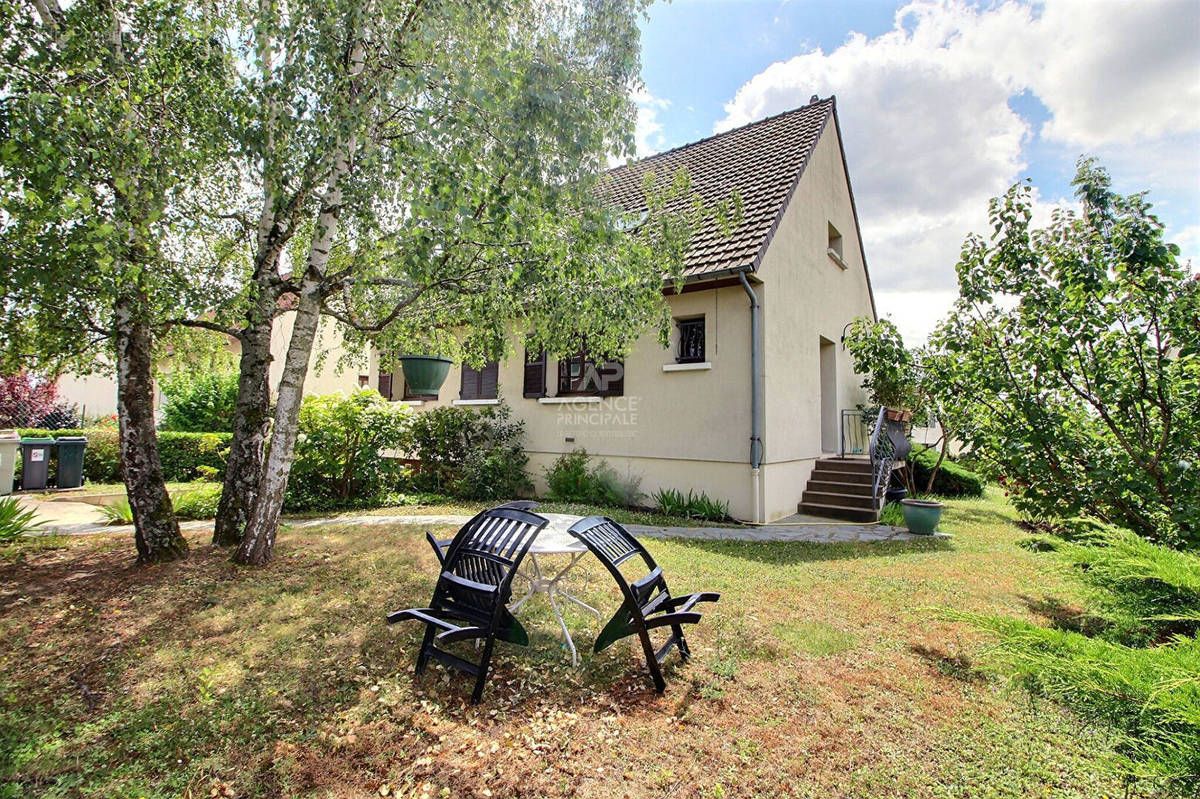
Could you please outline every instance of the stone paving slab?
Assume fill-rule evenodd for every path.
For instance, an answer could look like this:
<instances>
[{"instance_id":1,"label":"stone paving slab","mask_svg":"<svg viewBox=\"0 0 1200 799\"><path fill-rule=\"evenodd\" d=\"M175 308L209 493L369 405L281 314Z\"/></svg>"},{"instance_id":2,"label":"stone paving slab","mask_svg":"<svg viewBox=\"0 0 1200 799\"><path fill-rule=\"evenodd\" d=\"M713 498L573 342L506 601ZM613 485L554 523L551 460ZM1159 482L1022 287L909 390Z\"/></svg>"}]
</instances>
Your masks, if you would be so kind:
<instances>
[{"instance_id":1,"label":"stone paving slab","mask_svg":"<svg viewBox=\"0 0 1200 799\"><path fill-rule=\"evenodd\" d=\"M640 537L716 540L804 542L825 543L908 541L931 537L912 534L904 528L892 526L829 522L804 522L739 528L723 527L690 527L627 525L629 531ZM302 529L328 525L374 526L397 524L420 526L461 526L472 517L467 515L364 515L283 521L290 529ZM50 520L34 535L131 534L133 529L131 525L108 526L84 519L56 517L55 512L68 503L55 502L53 508L37 508L42 517ZM181 522L181 529L188 530L211 528L212 521ZM936 533L933 537L941 539L953 538L950 534ZM87 506L99 516L93 507Z\"/></svg>"}]
</instances>

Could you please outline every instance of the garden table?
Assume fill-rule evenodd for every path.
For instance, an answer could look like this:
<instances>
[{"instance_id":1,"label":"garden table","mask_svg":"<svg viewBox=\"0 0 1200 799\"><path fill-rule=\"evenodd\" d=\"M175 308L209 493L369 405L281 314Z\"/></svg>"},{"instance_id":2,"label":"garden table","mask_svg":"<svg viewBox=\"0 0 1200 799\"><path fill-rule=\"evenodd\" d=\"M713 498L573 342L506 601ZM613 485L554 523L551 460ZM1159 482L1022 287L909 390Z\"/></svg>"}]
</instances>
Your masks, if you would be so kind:
<instances>
[{"instance_id":1,"label":"garden table","mask_svg":"<svg viewBox=\"0 0 1200 799\"><path fill-rule=\"evenodd\" d=\"M583 517L565 514L541 513L550 522L540 532L531 545L521 570L515 575L527 581L529 586L526 593L509 606L509 610L515 614L534 594L544 594L547 599L563 633L565 646L570 650L572 666L578 666L578 655L567 625L560 610L557 599L569 601L589 611L600 621L600 612L567 591L561 583L584 556L589 552L586 546L567 532L569 528ZM569 561L555 572L550 566L544 570L538 559L538 556L569 555Z\"/></svg>"}]
</instances>

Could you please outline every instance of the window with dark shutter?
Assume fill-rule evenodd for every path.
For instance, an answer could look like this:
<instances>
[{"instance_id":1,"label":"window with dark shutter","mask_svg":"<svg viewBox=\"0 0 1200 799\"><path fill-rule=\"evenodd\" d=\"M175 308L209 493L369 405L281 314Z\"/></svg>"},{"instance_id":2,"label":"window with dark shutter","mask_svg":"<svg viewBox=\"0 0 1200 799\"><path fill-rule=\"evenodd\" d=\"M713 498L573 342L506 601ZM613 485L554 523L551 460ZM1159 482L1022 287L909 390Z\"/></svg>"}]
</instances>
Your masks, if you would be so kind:
<instances>
[{"instance_id":1,"label":"window with dark shutter","mask_svg":"<svg viewBox=\"0 0 1200 799\"><path fill-rule=\"evenodd\" d=\"M439 398L437 393L429 394L418 394L413 392L410 388L406 380L403 382L403 399L406 401L435 401Z\"/></svg>"},{"instance_id":2,"label":"window with dark shutter","mask_svg":"<svg viewBox=\"0 0 1200 799\"><path fill-rule=\"evenodd\" d=\"M698 363L706 361L705 332L705 318L703 316L694 318L677 320L678 336L678 349L676 359L677 363Z\"/></svg>"},{"instance_id":3,"label":"window with dark shutter","mask_svg":"<svg viewBox=\"0 0 1200 799\"><path fill-rule=\"evenodd\" d=\"M460 395L461 400L496 399L498 395L498 362L489 362L480 369L476 369L464 364L461 371L462 377Z\"/></svg>"},{"instance_id":4,"label":"window with dark shutter","mask_svg":"<svg viewBox=\"0 0 1200 799\"><path fill-rule=\"evenodd\" d=\"M391 373L380 371L378 374L378 392L388 401L392 401L392 386L393 378Z\"/></svg>"},{"instance_id":5,"label":"window with dark shutter","mask_svg":"<svg viewBox=\"0 0 1200 799\"><path fill-rule=\"evenodd\" d=\"M525 353L523 385L523 396L527 398L537 398L546 396L546 353L542 350L533 350L527 344Z\"/></svg>"},{"instance_id":6,"label":"window with dark shutter","mask_svg":"<svg viewBox=\"0 0 1200 799\"><path fill-rule=\"evenodd\" d=\"M584 347L579 352L558 361L558 395L619 396L623 395L623 380L624 370L622 361L598 362L591 358Z\"/></svg>"}]
</instances>

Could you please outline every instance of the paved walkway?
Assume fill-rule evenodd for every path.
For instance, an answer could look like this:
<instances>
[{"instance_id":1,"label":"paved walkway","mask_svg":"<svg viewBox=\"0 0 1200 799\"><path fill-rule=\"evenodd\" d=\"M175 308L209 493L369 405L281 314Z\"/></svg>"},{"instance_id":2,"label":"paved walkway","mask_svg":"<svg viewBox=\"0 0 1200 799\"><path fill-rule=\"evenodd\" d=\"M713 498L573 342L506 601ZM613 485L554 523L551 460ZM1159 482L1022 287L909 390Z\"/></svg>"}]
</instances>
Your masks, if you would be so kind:
<instances>
[{"instance_id":1,"label":"paved walkway","mask_svg":"<svg viewBox=\"0 0 1200 799\"><path fill-rule=\"evenodd\" d=\"M809 542L825 543L901 541L925 538L908 532L902 527L833 522L812 517L790 517L781 523L749 527L685 527L626 525L630 531L640 537L670 538L674 537L711 540ZM101 513L93 506L79 502L39 500L28 496L21 496L22 504L32 509L46 522L35 535L132 534L131 525L105 526ZM283 521L293 530L332 524L362 526L405 524L420 526L460 526L472 517L465 515L363 515ZM183 530L211 529L212 521L193 521L180 524ZM937 533L937 538L950 538L947 534ZM804 521L790 521L800 518Z\"/></svg>"}]
</instances>

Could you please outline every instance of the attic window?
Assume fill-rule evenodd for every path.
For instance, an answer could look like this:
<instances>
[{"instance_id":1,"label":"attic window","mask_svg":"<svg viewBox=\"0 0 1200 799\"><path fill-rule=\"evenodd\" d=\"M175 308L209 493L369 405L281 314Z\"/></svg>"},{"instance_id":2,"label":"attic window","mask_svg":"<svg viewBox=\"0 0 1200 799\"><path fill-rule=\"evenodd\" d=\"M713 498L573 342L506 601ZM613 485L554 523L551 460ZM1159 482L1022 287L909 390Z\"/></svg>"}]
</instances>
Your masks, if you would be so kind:
<instances>
[{"instance_id":1,"label":"attic window","mask_svg":"<svg viewBox=\"0 0 1200 799\"><path fill-rule=\"evenodd\" d=\"M827 254L841 269L847 269L843 256L843 237L837 229L832 223L828 223L828 233Z\"/></svg>"}]
</instances>

